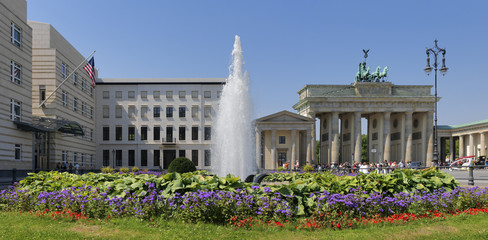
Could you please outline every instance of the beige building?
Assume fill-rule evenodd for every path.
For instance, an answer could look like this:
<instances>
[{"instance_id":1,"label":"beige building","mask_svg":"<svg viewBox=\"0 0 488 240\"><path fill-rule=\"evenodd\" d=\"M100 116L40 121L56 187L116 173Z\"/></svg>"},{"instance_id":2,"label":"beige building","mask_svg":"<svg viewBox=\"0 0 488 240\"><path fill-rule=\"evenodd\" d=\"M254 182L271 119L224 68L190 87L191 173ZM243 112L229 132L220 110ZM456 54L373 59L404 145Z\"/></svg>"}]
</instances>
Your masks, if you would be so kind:
<instances>
[{"instance_id":1,"label":"beige building","mask_svg":"<svg viewBox=\"0 0 488 240\"><path fill-rule=\"evenodd\" d=\"M0 0L0 77L1 81L0 96L0 169L23 168L31 168L32 164L31 160L33 155L32 146L32 133L17 128L18 123L28 123L32 121L31 100L32 78L31 66L32 46L32 29L27 23L27 5L25 0L18 0L14 1Z\"/></svg>"},{"instance_id":2,"label":"beige building","mask_svg":"<svg viewBox=\"0 0 488 240\"><path fill-rule=\"evenodd\" d=\"M35 150L34 159L34 168L53 169L61 165L74 165L78 164L80 168L91 168L96 166L95 154L96 150L95 139L95 96L90 77L83 69L85 62L78 69L74 69L83 62L85 57L81 54L50 24L31 21L27 21L32 30L32 76L33 80L32 89L32 114L34 118L33 125L35 129L34 146ZM43 106L39 106L46 98L47 100ZM55 92L53 91L59 86L61 87ZM63 81L69 79L61 85ZM53 93L52 97L48 98Z\"/></svg>"},{"instance_id":3,"label":"beige building","mask_svg":"<svg viewBox=\"0 0 488 240\"><path fill-rule=\"evenodd\" d=\"M97 102L96 112L97 120L97 151L98 167L109 166L115 168L136 166L142 169L167 169L171 161L177 157L186 157L192 160L198 169L210 169L212 164L210 157L212 125L215 118L222 89L225 79L221 78L183 79L110 79L104 78L99 80L96 90Z\"/></svg>"},{"instance_id":4,"label":"beige building","mask_svg":"<svg viewBox=\"0 0 488 240\"><path fill-rule=\"evenodd\" d=\"M324 164L361 161L361 136L362 130L361 119L365 118L367 123L368 149L368 161L374 163L386 161L391 162L420 162L424 165L431 165L433 155L433 125L434 97L431 93L432 86L413 86L397 85L387 82L357 82L350 85L307 85L299 91L299 102L293 106L301 115L320 119L320 136L321 146L319 163Z\"/></svg>"},{"instance_id":5,"label":"beige building","mask_svg":"<svg viewBox=\"0 0 488 240\"><path fill-rule=\"evenodd\" d=\"M310 164L316 149L312 149L313 137L313 133L315 121L310 118L286 111L283 111L267 116L255 120L256 136L257 161L259 169L267 169L274 170L286 163L292 167L296 166L297 161L301 167L306 164Z\"/></svg>"},{"instance_id":6,"label":"beige building","mask_svg":"<svg viewBox=\"0 0 488 240\"><path fill-rule=\"evenodd\" d=\"M487 144L488 124L488 120L484 120L465 124L452 126L446 125L438 125L438 141L440 154L439 158L441 162L448 162L460 157L473 156L479 157L487 155ZM456 141L458 145L456 148Z\"/></svg>"}]
</instances>

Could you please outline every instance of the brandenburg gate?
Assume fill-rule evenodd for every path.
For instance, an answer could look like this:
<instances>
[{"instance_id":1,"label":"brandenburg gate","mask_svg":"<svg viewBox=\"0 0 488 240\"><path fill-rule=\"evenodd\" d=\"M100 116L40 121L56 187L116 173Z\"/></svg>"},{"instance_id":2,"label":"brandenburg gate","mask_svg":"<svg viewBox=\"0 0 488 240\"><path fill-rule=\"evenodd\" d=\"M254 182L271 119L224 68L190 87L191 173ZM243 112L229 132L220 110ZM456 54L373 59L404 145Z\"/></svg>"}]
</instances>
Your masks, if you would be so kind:
<instances>
[{"instance_id":1,"label":"brandenburg gate","mask_svg":"<svg viewBox=\"0 0 488 240\"><path fill-rule=\"evenodd\" d=\"M370 163L389 162L421 162L422 165L431 166L433 157L434 140L433 123L434 105L435 99L431 93L432 85L395 85L387 80L388 66L382 71L379 66L374 73L370 73L365 61L359 64L359 70L356 76L355 82L349 85L307 85L298 91L300 101L292 107L301 115L320 120L320 136L314 138L320 140L320 164L330 164L361 162L362 129L361 122L362 117L367 120L367 138L368 152L366 161ZM367 51L365 51L365 59L367 56Z\"/></svg>"}]
</instances>

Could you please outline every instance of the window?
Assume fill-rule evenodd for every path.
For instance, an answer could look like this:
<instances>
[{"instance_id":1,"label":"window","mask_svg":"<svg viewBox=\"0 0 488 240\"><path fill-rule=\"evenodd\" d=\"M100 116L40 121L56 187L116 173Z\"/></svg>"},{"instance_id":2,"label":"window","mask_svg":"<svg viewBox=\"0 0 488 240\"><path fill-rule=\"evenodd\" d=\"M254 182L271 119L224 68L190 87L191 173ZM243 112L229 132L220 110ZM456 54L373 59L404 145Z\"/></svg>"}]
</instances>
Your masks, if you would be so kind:
<instances>
[{"instance_id":1,"label":"window","mask_svg":"<svg viewBox=\"0 0 488 240\"><path fill-rule=\"evenodd\" d=\"M181 118L185 118L186 116L186 107L182 106L184 107L179 107L179 117Z\"/></svg>"},{"instance_id":2,"label":"window","mask_svg":"<svg viewBox=\"0 0 488 240\"><path fill-rule=\"evenodd\" d=\"M279 136L279 144L286 144L286 137L284 136Z\"/></svg>"},{"instance_id":3,"label":"window","mask_svg":"<svg viewBox=\"0 0 488 240\"><path fill-rule=\"evenodd\" d=\"M204 140L211 140L211 127L204 127Z\"/></svg>"},{"instance_id":4,"label":"window","mask_svg":"<svg viewBox=\"0 0 488 240\"><path fill-rule=\"evenodd\" d=\"M76 165L78 161L77 157L78 155L78 153L77 152L73 152L73 164Z\"/></svg>"},{"instance_id":5,"label":"window","mask_svg":"<svg viewBox=\"0 0 488 240\"><path fill-rule=\"evenodd\" d=\"M153 109L153 117L156 118L160 118L160 106L154 106Z\"/></svg>"},{"instance_id":6,"label":"window","mask_svg":"<svg viewBox=\"0 0 488 240\"><path fill-rule=\"evenodd\" d=\"M75 111L76 112L78 108L78 99L75 97L73 97L73 111Z\"/></svg>"},{"instance_id":7,"label":"window","mask_svg":"<svg viewBox=\"0 0 488 240\"><path fill-rule=\"evenodd\" d=\"M160 166L160 150L154 150L153 157L153 165L156 166Z\"/></svg>"},{"instance_id":8,"label":"window","mask_svg":"<svg viewBox=\"0 0 488 240\"><path fill-rule=\"evenodd\" d=\"M21 121L22 119L21 115L22 109L22 103L13 99L11 99L10 106L11 120L16 121Z\"/></svg>"},{"instance_id":9,"label":"window","mask_svg":"<svg viewBox=\"0 0 488 240\"><path fill-rule=\"evenodd\" d=\"M68 155L67 151L62 151L62 159L61 159L64 167L64 163L67 163L67 155Z\"/></svg>"},{"instance_id":10,"label":"window","mask_svg":"<svg viewBox=\"0 0 488 240\"><path fill-rule=\"evenodd\" d=\"M68 93L64 91L62 91L62 102L63 106L67 106L68 98Z\"/></svg>"},{"instance_id":11,"label":"window","mask_svg":"<svg viewBox=\"0 0 488 240\"><path fill-rule=\"evenodd\" d=\"M83 153L81 155L81 166L84 166L85 164L86 159L86 155L87 154Z\"/></svg>"},{"instance_id":12,"label":"window","mask_svg":"<svg viewBox=\"0 0 488 240\"><path fill-rule=\"evenodd\" d=\"M116 166L120 166L118 167L122 166L122 150L116 150L116 155L115 153L116 157L115 155L116 159Z\"/></svg>"},{"instance_id":13,"label":"window","mask_svg":"<svg viewBox=\"0 0 488 240\"><path fill-rule=\"evenodd\" d=\"M155 126L154 128L153 126L153 140L158 141L160 140L160 131L161 131L159 126Z\"/></svg>"},{"instance_id":14,"label":"window","mask_svg":"<svg viewBox=\"0 0 488 240\"><path fill-rule=\"evenodd\" d=\"M11 61L11 82L13 82L20 85L21 84L22 66L17 63L13 61Z\"/></svg>"},{"instance_id":15,"label":"window","mask_svg":"<svg viewBox=\"0 0 488 240\"><path fill-rule=\"evenodd\" d=\"M198 106L192 106L191 113L193 118L198 118Z\"/></svg>"},{"instance_id":16,"label":"window","mask_svg":"<svg viewBox=\"0 0 488 240\"><path fill-rule=\"evenodd\" d=\"M198 91L192 91L191 94L192 94L192 98L198 98Z\"/></svg>"},{"instance_id":17,"label":"window","mask_svg":"<svg viewBox=\"0 0 488 240\"><path fill-rule=\"evenodd\" d=\"M179 98L182 99L186 98L186 91L179 91Z\"/></svg>"},{"instance_id":18,"label":"window","mask_svg":"<svg viewBox=\"0 0 488 240\"><path fill-rule=\"evenodd\" d=\"M130 141L134 141L135 139L135 126L129 126L128 129L128 140Z\"/></svg>"},{"instance_id":19,"label":"window","mask_svg":"<svg viewBox=\"0 0 488 240\"><path fill-rule=\"evenodd\" d=\"M197 165L198 167L198 150L192 150L192 161L196 167Z\"/></svg>"},{"instance_id":20,"label":"window","mask_svg":"<svg viewBox=\"0 0 488 240\"><path fill-rule=\"evenodd\" d=\"M207 148L204 152L204 166L211 166L211 151L208 149Z\"/></svg>"},{"instance_id":21,"label":"window","mask_svg":"<svg viewBox=\"0 0 488 240\"><path fill-rule=\"evenodd\" d=\"M205 106L204 109L204 116L205 118L209 118L211 115L211 106Z\"/></svg>"},{"instance_id":22,"label":"window","mask_svg":"<svg viewBox=\"0 0 488 240\"><path fill-rule=\"evenodd\" d=\"M94 119L93 118L94 111L93 106L90 106L90 119Z\"/></svg>"},{"instance_id":23,"label":"window","mask_svg":"<svg viewBox=\"0 0 488 240\"><path fill-rule=\"evenodd\" d=\"M21 47L22 41L22 37L21 30L18 26L13 23L11 23L11 42L18 47Z\"/></svg>"},{"instance_id":24,"label":"window","mask_svg":"<svg viewBox=\"0 0 488 240\"><path fill-rule=\"evenodd\" d=\"M128 150L128 166L134 166L135 164L135 150Z\"/></svg>"},{"instance_id":25,"label":"window","mask_svg":"<svg viewBox=\"0 0 488 240\"><path fill-rule=\"evenodd\" d=\"M179 150L179 157L186 157L186 150Z\"/></svg>"},{"instance_id":26,"label":"window","mask_svg":"<svg viewBox=\"0 0 488 240\"><path fill-rule=\"evenodd\" d=\"M122 127L120 126L116 126L116 133L115 140L117 141L121 141L122 139Z\"/></svg>"},{"instance_id":27,"label":"window","mask_svg":"<svg viewBox=\"0 0 488 240\"><path fill-rule=\"evenodd\" d=\"M156 99L160 99L160 91L153 91L153 98Z\"/></svg>"},{"instance_id":28,"label":"window","mask_svg":"<svg viewBox=\"0 0 488 240\"><path fill-rule=\"evenodd\" d=\"M84 102L82 102L82 107L81 111L82 115L85 115L86 113L86 103Z\"/></svg>"},{"instance_id":29,"label":"window","mask_svg":"<svg viewBox=\"0 0 488 240\"><path fill-rule=\"evenodd\" d=\"M167 108L166 106L166 117L168 118L172 118L173 116L173 108L172 106L168 106Z\"/></svg>"},{"instance_id":30,"label":"window","mask_svg":"<svg viewBox=\"0 0 488 240\"><path fill-rule=\"evenodd\" d=\"M22 145L20 144L15 144L15 160L21 161L21 159Z\"/></svg>"},{"instance_id":31,"label":"window","mask_svg":"<svg viewBox=\"0 0 488 240\"><path fill-rule=\"evenodd\" d=\"M68 67L66 63L63 62L62 65L62 69L61 74L63 79L65 79L67 76L67 71Z\"/></svg>"},{"instance_id":32,"label":"window","mask_svg":"<svg viewBox=\"0 0 488 240\"><path fill-rule=\"evenodd\" d=\"M103 99L109 99L109 91L103 91Z\"/></svg>"},{"instance_id":33,"label":"window","mask_svg":"<svg viewBox=\"0 0 488 240\"><path fill-rule=\"evenodd\" d=\"M46 89L45 85L39 85L39 102L41 102L45 100L46 98Z\"/></svg>"},{"instance_id":34,"label":"window","mask_svg":"<svg viewBox=\"0 0 488 240\"><path fill-rule=\"evenodd\" d=\"M94 132L93 129L90 129L90 141L93 141Z\"/></svg>"},{"instance_id":35,"label":"window","mask_svg":"<svg viewBox=\"0 0 488 240\"><path fill-rule=\"evenodd\" d=\"M117 105L116 107L115 105L115 117L118 118L122 118L122 107L121 105Z\"/></svg>"},{"instance_id":36,"label":"window","mask_svg":"<svg viewBox=\"0 0 488 240\"><path fill-rule=\"evenodd\" d=\"M109 111L109 107L108 105L104 105L103 108L103 118L109 118L110 114Z\"/></svg>"},{"instance_id":37,"label":"window","mask_svg":"<svg viewBox=\"0 0 488 240\"><path fill-rule=\"evenodd\" d=\"M173 142L173 128L172 126L168 126L167 128L166 126L166 142Z\"/></svg>"},{"instance_id":38,"label":"window","mask_svg":"<svg viewBox=\"0 0 488 240\"><path fill-rule=\"evenodd\" d=\"M75 72L73 72L72 76L73 80L73 84L76 86L78 83L77 78L78 80L77 75L77 73Z\"/></svg>"},{"instance_id":39,"label":"window","mask_svg":"<svg viewBox=\"0 0 488 240\"><path fill-rule=\"evenodd\" d=\"M85 91L86 89L86 79L82 78L81 84L82 88L82 91Z\"/></svg>"},{"instance_id":40,"label":"window","mask_svg":"<svg viewBox=\"0 0 488 240\"><path fill-rule=\"evenodd\" d=\"M115 94L115 98L120 99L122 98L122 91L116 91Z\"/></svg>"},{"instance_id":41,"label":"window","mask_svg":"<svg viewBox=\"0 0 488 240\"><path fill-rule=\"evenodd\" d=\"M171 91L166 91L166 98L168 99L172 99L173 97L173 92Z\"/></svg>"},{"instance_id":42,"label":"window","mask_svg":"<svg viewBox=\"0 0 488 240\"><path fill-rule=\"evenodd\" d=\"M186 127L182 126L184 127L179 127L179 140L185 140L186 136Z\"/></svg>"},{"instance_id":43,"label":"window","mask_svg":"<svg viewBox=\"0 0 488 240\"><path fill-rule=\"evenodd\" d=\"M282 166L286 161L286 152L278 152L278 166Z\"/></svg>"},{"instance_id":44,"label":"window","mask_svg":"<svg viewBox=\"0 0 488 240\"><path fill-rule=\"evenodd\" d=\"M141 140L147 140L147 133L148 129L147 126L142 126L141 129Z\"/></svg>"},{"instance_id":45,"label":"window","mask_svg":"<svg viewBox=\"0 0 488 240\"><path fill-rule=\"evenodd\" d=\"M204 98L211 98L211 92L209 91L204 91Z\"/></svg>"},{"instance_id":46,"label":"window","mask_svg":"<svg viewBox=\"0 0 488 240\"><path fill-rule=\"evenodd\" d=\"M141 107L141 118L147 118L148 106L146 105L142 106Z\"/></svg>"},{"instance_id":47,"label":"window","mask_svg":"<svg viewBox=\"0 0 488 240\"><path fill-rule=\"evenodd\" d=\"M147 91L141 91L141 98L143 99L147 99Z\"/></svg>"},{"instance_id":48,"label":"window","mask_svg":"<svg viewBox=\"0 0 488 240\"><path fill-rule=\"evenodd\" d=\"M128 91L128 98L135 98L135 91Z\"/></svg>"},{"instance_id":49,"label":"window","mask_svg":"<svg viewBox=\"0 0 488 240\"><path fill-rule=\"evenodd\" d=\"M90 167L93 167L93 154L90 154Z\"/></svg>"},{"instance_id":50,"label":"window","mask_svg":"<svg viewBox=\"0 0 488 240\"><path fill-rule=\"evenodd\" d=\"M193 128L192 126L192 140L198 140L198 126L194 126Z\"/></svg>"},{"instance_id":51,"label":"window","mask_svg":"<svg viewBox=\"0 0 488 240\"><path fill-rule=\"evenodd\" d=\"M147 150L141 150L141 166L147 166Z\"/></svg>"},{"instance_id":52,"label":"window","mask_svg":"<svg viewBox=\"0 0 488 240\"><path fill-rule=\"evenodd\" d=\"M110 127L108 126L104 126L103 129L103 141L109 141L110 139L109 135L110 133Z\"/></svg>"},{"instance_id":53,"label":"window","mask_svg":"<svg viewBox=\"0 0 488 240\"><path fill-rule=\"evenodd\" d=\"M110 166L110 150L108 150L104 149L103 152L103 166Z\"/></svg>"},{"instance_id":54,"label":"window","mask_svg":"<svg viewBox=\"0 0 488 240\"><path fill-rule=\"evenodd\" d=\"M129 105L128 108L128 117L131 118L135 118L136 114L135 113L135 106L133 105Z\"/></svg>"}]
</instances>

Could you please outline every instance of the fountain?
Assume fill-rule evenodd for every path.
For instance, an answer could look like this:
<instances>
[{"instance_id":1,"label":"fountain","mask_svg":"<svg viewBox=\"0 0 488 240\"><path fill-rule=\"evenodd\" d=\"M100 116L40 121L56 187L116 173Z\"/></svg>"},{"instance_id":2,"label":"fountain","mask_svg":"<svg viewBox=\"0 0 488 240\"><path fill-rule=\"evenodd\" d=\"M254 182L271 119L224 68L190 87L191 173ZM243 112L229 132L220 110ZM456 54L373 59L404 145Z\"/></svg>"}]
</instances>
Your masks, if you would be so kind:
<instances>
[{"instance_id":1,"label":"fountain","mask_svg":"<svg viewBox=\"0 0 488 240\"><path fill-rule=\"evenodd\" d=\"M252 121L252 109L251 98L249 92L249 77L247 71L243 71L243 67L244 61L241 46L240 37L236 35L232 55L233 60L229 70L229 76L226 83L223 88L216 119L213 128L214 132L213 135L212 158L213 172L219 176L225 176L228 174L238 176L243 179L255 172L257 169L255 158L255 144L254 129Z\"/></svg>"}]
</instances>

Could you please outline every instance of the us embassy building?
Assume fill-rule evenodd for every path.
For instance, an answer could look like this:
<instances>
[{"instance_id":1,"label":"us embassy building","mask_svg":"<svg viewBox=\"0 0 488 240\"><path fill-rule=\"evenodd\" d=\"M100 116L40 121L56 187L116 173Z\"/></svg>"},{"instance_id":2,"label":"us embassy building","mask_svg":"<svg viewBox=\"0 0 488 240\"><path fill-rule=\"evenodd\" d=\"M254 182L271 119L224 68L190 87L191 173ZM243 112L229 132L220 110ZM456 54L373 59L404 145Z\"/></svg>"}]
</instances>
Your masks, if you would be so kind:
<instances>
[{"instance_id":1,"label":"us embassy building","mask_svg":"<svg viewBox=\"0 0 488 240\"><path fill-rule=\"evenodd\" d=\"M0 56L0 169L55 169L61 166L76 165L83 169L95 169L103 166L122 167L134 166L150 169L165 169L174 158L184 156L192 160L199 169L211 169L212 127L225 78L158 79L96 79L97 87L93 89L88 73L76 67L85 59L51 24L27 21L27 4L25 0L12 1L0 0L0 46L2 50ZM431 94L432 86L414 86L396 85L386 80L386 70L368 73L365 62L360 64L355 83L348 85L307 85L298 91L299 101L293 107L297 113L282 111L255 120L256 156L258 166L262 169L275 169L285 163L300 167L306 164L325 164L361 161L361 128L367 128L367 161L373 163L388 161L418 162L428 166L432 165L434 136L433 121L435 97ZM488 130L488 120L454 126L438 126L440 162L466 156L487 156L486 134ZM320 141L320 158L316 160L316 140ZM361 119L366 119L366 126L361 126Z\"/></svg>"}]
</instances>

